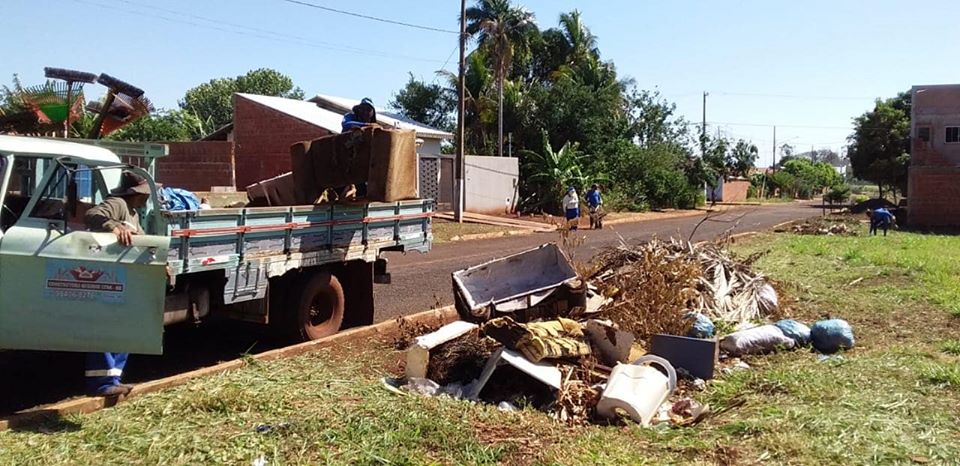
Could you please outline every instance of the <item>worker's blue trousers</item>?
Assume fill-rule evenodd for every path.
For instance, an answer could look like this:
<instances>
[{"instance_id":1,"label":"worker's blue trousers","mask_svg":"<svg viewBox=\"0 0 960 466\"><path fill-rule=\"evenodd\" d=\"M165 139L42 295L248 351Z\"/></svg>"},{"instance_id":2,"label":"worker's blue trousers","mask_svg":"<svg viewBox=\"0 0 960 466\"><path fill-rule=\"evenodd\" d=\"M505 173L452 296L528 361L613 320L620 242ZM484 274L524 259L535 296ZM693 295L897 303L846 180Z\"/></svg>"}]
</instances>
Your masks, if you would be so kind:
<instances>
[{"instance_id":1,"label":"worker's blue trousers","mask_svg":"<svg viewBox=\"0 0 960 466\"><path fill-rule=\"evenodd\" d=\"M85 382L86 389L89 394L98 394L103 390L111 386L119 384L128 357L128 353L86 353Z\"/></svg>"}]
</instances>

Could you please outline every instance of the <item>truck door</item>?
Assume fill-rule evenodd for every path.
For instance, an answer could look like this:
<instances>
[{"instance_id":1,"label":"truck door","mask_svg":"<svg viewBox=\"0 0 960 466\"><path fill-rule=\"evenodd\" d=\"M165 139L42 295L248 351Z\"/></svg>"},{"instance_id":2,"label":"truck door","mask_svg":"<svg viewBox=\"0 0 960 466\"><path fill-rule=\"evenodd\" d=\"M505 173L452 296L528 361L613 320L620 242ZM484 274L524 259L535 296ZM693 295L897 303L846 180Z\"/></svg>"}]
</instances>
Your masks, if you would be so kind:
<instances>
[{"instance_id":1,"label":"truck door","mask_svg":"<svg viewBox=\"0 0 960 466\"><path fill-rule=\"evenodd\" d=\"M16 224L6 230L0 240L0 348L17 349L162 354L163 312L166 284L166 258L169 241L166 236L135 235L132 247L121 246L113 234L83 231L83 212L106 195L101 177L99 183L79 183L92 192L77 193L76 165L68 165L48 159L50 167ZM95 169L92 176L100 177Z\"/></svg>"}]
</instances>

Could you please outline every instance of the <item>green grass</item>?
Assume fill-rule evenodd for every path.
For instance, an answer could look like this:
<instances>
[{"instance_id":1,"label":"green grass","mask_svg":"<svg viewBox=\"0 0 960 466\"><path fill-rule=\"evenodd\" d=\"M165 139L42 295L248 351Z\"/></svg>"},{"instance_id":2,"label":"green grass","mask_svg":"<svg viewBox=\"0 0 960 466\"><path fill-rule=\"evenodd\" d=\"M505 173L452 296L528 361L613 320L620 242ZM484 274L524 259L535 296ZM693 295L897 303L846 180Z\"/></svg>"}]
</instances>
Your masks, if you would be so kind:
<instances>
[{"instance_id":1,"label":"green grass","mask_svg":"<svg viewBox=\"0 0 960 466\"><path fill-rule=\"evenodd\" d=\"M505 234L514 230L522 229L518 227L509 227L471 223L459 223L436 219L433 221L432 230L435 244L449 242L458 237L462 237L466 235L497 233L501 232Z\"/></svg>"},{"instance_id":2,"label":"green grass","mask_svg":"<svg viewBox=\"0 0 960 466\"><path fill-rule=\"evenodd\" d=\"M960 238L895 232L890 237L837 237L766 234L736 245L738 254L770 249L755 265L784 286L792 316L806 322L829 316L847 319L855 329L858 346L839 357L822 362L807 349L745 359L752 369L725 375L694 396L718 413L694 427L680 429L627 426L566 426L532 410L503 414L494 407L458 401L395 395L380 387L379 378L397 372L401 355L384 341L367 341L284 360L253 364L238 371L194 381L184 386L136 398L111 409L49 422L30 430L0 433L0 464L248 464L261 456L271 464L718 464L884 464L928 461L933 464L952 464L960 455L960 341L955 338L960 269ZM263 423L273 427L266 432L256 432Z\"/></svg>"},{"instance_id":3,"label":"green grass","mask_svg":"<svg viewBox=\"0 0 960 466\"><path fill-rule=\"evenodd\" d=\"M941 343L940 348L943 352L951 355L960 356L960 340L948 340Z\"/></svg>"}]
</instances>

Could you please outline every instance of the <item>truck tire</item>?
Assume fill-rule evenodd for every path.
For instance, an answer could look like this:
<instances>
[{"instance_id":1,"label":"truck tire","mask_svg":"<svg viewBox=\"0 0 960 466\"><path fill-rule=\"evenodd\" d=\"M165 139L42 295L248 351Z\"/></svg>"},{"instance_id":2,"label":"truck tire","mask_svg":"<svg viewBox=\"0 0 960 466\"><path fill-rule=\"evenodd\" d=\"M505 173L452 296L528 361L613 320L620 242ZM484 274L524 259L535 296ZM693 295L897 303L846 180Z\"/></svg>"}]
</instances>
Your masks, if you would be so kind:
<instances>
[{"instance_id":1,"label":"truck tire","mask_svg":"<svg viewBox=\"0 0 960 466\"><path fill-rule=\"evenodd\" d=\"M324 272L319 272L307 276L301 283L299 293L295 300L295 323L298 336L304 341L311 341L337 333L343 323L345 304L344 291L338 279L330 273Z\"/></svg>"}]
</instances>

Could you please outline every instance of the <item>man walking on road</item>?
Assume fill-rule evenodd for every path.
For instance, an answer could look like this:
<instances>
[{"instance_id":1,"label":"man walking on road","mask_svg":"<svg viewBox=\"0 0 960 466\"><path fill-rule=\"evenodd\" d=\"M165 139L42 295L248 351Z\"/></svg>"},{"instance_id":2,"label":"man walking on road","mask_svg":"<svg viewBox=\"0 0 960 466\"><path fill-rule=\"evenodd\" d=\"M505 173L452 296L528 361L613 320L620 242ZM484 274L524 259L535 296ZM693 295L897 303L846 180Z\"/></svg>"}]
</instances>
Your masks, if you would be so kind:
<instances>
[{"instance_id":1,"label":"man walking on road","mask_svg":"<svg viewBox=\"0 0 960 466\"><path fill-rule=\"evenodd\" d=\"M90 231L113 232L120 244L128 247L132 245L132 236L143 234L138 215L136 210L145 206L150 195L150 188L146 179L132 172L124 171L121 176L120 186L112 191L110 196L101 203L86 212L85 223ZM89 395L110 396L126 395L130 393L132 386L119 383L128 357L128 353L86 353L85 388Z\"/></svg>"}]
</instances>

